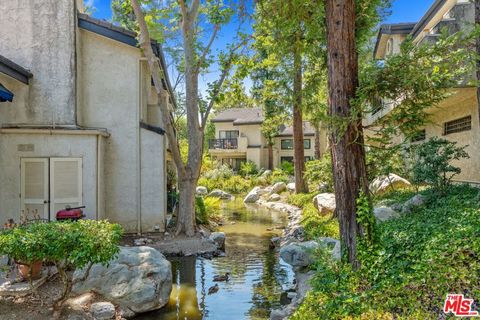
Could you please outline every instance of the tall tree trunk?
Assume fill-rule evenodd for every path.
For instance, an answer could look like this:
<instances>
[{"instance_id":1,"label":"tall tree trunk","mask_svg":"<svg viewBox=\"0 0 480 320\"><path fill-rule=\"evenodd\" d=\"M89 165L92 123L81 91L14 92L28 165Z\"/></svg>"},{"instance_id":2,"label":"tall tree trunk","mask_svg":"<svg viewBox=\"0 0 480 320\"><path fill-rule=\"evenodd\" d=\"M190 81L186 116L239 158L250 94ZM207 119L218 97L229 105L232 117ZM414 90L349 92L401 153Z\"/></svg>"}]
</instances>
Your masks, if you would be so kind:
<instances>
[{"instance_id":1,"label":"tall tree trunk","mask_svg":"<svg viewBox=\"0 0 480 320\"><path fill-rule=\"evenodd\" d=\"M303 130L302 107L302 59L300 47L301 35L297 33L296 38L296 42L294 45L294 70L293 93L293 134L294 156L295 187L296 193L303 193L308 192L308 189L304 179L304 172L305 168L304 161L304 147Z\"/></svg>"},{"instance_id":2,"label":"tall tree trunk","mask_svg":"<svg viewBox=\"0 0 480 320\"><path fill-rule=\"evenodd\" d=\"M268 168L269 170L273 170L273 143L269 142L268 145Z\"/></svg>"},{"instance_id":3,"label":"tall tree trunk","mask_svg":"<svg viewBox=\"0 0 480 320\"><path fill-rule=\"evenodd\" d=\"M363 142L363 131L360 114L357 114L357 118L352 118L352 107L350 102L355 96L358 80L358 60L355 43L355 0L326 0L327 47L328 63L329 111L329 116L344 119L347 124L346 128L331 127L330 140L336 201L337 205L336 211L339 221L342 245L350 263L355 268L359 267L357 256L356 238L362 234L362 230L356 220L356 201L362 188L368 195L368 189L365 160L365 152Z\"/></svg>"},{"instance_id":4,"label":"tall tree trunk","mask_svg":"<svg viewBox=\"0 0 480 320\"><path fill-rule=\"evenodd\" d=\"M314 125L315 132L314 151L314 156L316 160L319 160L321 157L320 135L320 123L317 121L315 121L313 125Z\"/></svg>"},{"instance_id":5,"label":"tall tree trunk","mask_svg":"<svg viewBox=\"0 0 480 320\"><path fill-rule=\"evenodd\" d=\"M480 81L480 59L477 58L480 57L480 37L476 37L476 42L477 62L477 66L476 75L477 81ZM475 25L478 26L480 25L480 0L474 0L475 10ZM477 88L476 92L477 98L477 112L478 110L479 122L480 120L480 86L477 82Z\"/></svg>"}]
</instances>

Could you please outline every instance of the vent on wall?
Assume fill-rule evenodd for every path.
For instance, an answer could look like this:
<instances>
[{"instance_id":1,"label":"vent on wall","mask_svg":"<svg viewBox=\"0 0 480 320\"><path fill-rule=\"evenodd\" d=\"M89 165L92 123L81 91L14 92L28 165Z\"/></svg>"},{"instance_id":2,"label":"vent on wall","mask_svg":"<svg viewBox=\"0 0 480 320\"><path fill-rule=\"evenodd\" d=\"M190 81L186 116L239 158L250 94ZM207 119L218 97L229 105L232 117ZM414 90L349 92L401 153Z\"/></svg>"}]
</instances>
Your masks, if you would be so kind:
<instances>
[{"instance_id":1,"label":"vent on wall","mask_svg":"<svg viewBox=\"0 0 480 320\"><path fill-rule=\"evenodd\" d=\"M471 130L471 116L466 116L468 117L465 117L447 122L444 123L444 135L448 135L449 134L454 133Z\"/></svg>"}]
</instances>

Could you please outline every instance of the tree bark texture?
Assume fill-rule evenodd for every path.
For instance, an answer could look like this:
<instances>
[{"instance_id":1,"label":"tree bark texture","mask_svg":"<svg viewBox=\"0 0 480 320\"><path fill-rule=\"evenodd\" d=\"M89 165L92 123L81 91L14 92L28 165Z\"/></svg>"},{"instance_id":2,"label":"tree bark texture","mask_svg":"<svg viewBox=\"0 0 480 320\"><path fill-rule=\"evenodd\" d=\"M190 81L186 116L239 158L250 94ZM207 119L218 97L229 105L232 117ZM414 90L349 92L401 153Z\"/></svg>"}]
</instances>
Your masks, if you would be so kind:
<instances>
[{"instance_id":1,"label":"tree bark texture","mask_svg":"<svg viewBox=\"0 0 480 320\"><path fill-rule=\"evenodd\" d=\"M315 132L314 151L314 156L316 160L319 160L321 157L320 135L320 124L319 122L315 122L314 124Z\"/></svg>"},{"instance_id":2,"label":"tree bark texture","mask_svg":"<svg viewBox=\"0 0 480 320\"><path fill-rule=\"evenodd\" d=\"M356 112L356 117L352 117L352 109L351 100L355 97L356 89L358 85L358 59L355 42L355 0L326 0L328 75L329 105L329 116L345 120L346 124L343 128L335 127L331 128L329 137L330 141L333 169L335 193L337 206L336 211L339 221L342 245L343 251L354 268L359 268L359 263L357 256L357 237L361 235L362 231L356 219L356 201L362 188L368 195L368 186L365 161L365 153L363 141L363 131L360 114Z\"/></svg>"},{"instance_id":3,"label":"tree bark texture","mask_svg":"<svg viewBox=\"0 0 480 320\"><path fill-rule=\"evenodd\" d=\"M269 170L273 170L273 145L272 143L268 143L268 168Z\"/></svg>"},{"instance_id":4,"label":"tree bark texture","mask_svg":"<svg viewBox=\"0 0 480 320\"><path fill-rule=\"evenodd\" d=\"M475 25L478 26L480 25L480 0L476 0L474 1L475 9ZM477 88L476 92L477 98L477 110L479 118L479 122L480 120L480 85L477 84ZM477 59L480 55L480 37L476 37L476 45ZM476 77L478 82L479 80L480 82L480 60L477 60Z\"/></svg>"},{"instance_id":5,"label":"tree bark texture","mask_svg":"<svg viewBox=\"0 0 480 320\"><path fill-rule=\"evenodd\" d=\"M293 135L294 157L295 188L296 193L303 193L308 192L308 189L304 179L304 172L305 168L304 159L303 123L302 114L302 80L303 82L302 58L300 48L300 34L296 35L297 40L294 46L294 65L293 63L294 70L293 93Z\"/></svg>"}]
</instances>

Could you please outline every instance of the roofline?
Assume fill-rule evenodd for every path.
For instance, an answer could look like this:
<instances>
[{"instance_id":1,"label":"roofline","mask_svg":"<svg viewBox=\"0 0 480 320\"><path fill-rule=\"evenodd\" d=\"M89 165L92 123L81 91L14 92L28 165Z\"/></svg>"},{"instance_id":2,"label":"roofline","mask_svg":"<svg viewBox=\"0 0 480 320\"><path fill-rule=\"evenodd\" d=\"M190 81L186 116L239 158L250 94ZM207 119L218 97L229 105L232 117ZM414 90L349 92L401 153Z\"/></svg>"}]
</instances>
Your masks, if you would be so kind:
<instances>
[{"instance_id":1,"label":"roofline","mask_svg":"<svg viewBox=\"0 0 480 320\"><path fill-rule=\"evenodd\" d=\"M426 13L416 25L412 31L411 34L413 38L416 38L419 34L424 28L425 26L430 20L440 9L448 0L436 0L429 9Z\"/></svg>"},{"instance_id":2,"label":"roofline","mask_svg":"<svg viewBox=\"0 0 480 320\"><path fill-rule=\"evenodd\" d=\"M0 55L0 72L1 72L23 83L28 85L29 83L29 79L33 77L33 74L28 70L24 68L10 60Z\"/></svg>"},{"instance_id":3,"label":"roofline","mask_svg":"<svg viewBox=\"0 0 480 320\"><path fill-rule=\"evenodd\" d=\"M279 133L281 134L276 135L276 137L293 137L293 134L285 134ZM314 134L316 133L304 133L303 136L311 137L316 135Z\"/></svg>"},{"instance_id":4,"label":"roofline","mask_svg":"<svg viewBox=\"0 0 480 320\"><path fill-rule=\"evenodd\" d=\"M234 126L247 125L254 125L261 124L264 122L262 121L254 121L250 122L242 121L235 123L235 120L233 123Z\"/></svg>"},{"instance_id":5,"label":"roofline","mask_svg":"<svg viewBox=\"0 0 480 320\"><path fill-rule=\"evenodd\" d=\"M417 24L418 23L398 23L394 24L385 24L381 25L379 29L375 46L373 53L373 57L375 57L377 53L379 44L382 36L383 34L387 34L391 35L396 34L403 34L407 35L410 34Z\"/></svg>"},{"instance_id":6,"label":"roofline","mask_svg":"<svg viewBox=\"0 0 480 320\"><path fill-rule=\"evenodd\" d=\"M138 48L137 34L134 32L121 27L115 26L114 24L94 18L84 13L78 13L78 27L83 29L100 35L119 42ZM169 91L171 95L171 100L176 110L177 105L172 86L167 72L165 59L161 45L156 40L152 40L151 43L152 49L154 53L160 61L165 80L165 83L163 83L164 89Z\"/></svg>"}]
</instances>

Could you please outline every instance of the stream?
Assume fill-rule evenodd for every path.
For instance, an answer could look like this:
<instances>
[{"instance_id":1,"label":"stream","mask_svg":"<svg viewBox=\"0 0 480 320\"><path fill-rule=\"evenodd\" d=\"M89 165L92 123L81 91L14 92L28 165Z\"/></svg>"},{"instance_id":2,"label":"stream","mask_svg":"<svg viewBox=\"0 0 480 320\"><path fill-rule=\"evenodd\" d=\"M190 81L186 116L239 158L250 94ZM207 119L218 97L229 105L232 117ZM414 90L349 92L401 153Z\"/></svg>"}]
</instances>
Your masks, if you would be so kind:
<instances>
[{"instance_id":1,"label":"stream","mask_svg":"<svg viewBox=\"0 0 480 320\"><path fill-rule=\"evenodd\" d=\"M173 279L173 287L169 303L163 309L135 318L143 320L174 320L186 319L190 320L205 319L231 320L252 319L268 319L271 310L280 307L280 297L282 293L293 281L293 272L290 267L279 259L278 252L269 248L271 237L282 235L282 229L287 223L287 214L271 211L253 206L246 207L240 200L225 203L222 212L226 224L218 230L226 233L226 256L215 258L211 260L194 257L171 258ZM226 282L213 282L213 276L230 272L230 280ZM220 285L217 293L209 295L207 290L216 284Z\"/></svg>"}]
</instances>

